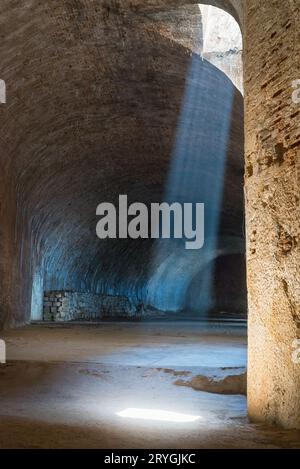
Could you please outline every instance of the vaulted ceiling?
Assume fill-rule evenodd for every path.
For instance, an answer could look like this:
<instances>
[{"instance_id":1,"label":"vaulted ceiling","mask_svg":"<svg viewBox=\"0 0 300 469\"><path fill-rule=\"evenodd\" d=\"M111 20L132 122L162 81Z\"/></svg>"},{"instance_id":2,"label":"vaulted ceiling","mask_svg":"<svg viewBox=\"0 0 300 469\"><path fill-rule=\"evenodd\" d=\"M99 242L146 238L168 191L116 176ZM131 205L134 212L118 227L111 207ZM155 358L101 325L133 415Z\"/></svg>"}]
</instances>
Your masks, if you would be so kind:
<instances>
[{"instance_id":1,"label":"vaulted ceiling","mask_svg":"<svg viewBox=\"0 0 300 469\"><path fill-rule=\"evenodd\" d=\"M201 41L201 16L198 6L181 1L147 2L132 1L66 0L53 2L2 0L0 8L0 50L1 78L5 80L7 88L7 103L0 106L0 165L1 169L0 182L1 216L0 243L3 253L0 263L1 284L0 316L7 323L9 310L13 310L15 323L25 322L30 316L32 284L37 282L41 289L71 289L126 294L140 301L147 301L147 286L162 259L154 255L152 241L99 241L95 235L97 205L103 201L116 202L119 194L128 194L129 200L148 203L163 200L171 168L180 117L187 124L192 115L209 115L211 119L224 111L224 103L232 96L232 112L229 117L225 170L226 180L223 191L220 226L220 240L232 237L241 240L237 252L242 253L243 196L242 192L243 154L243 98L225 75L193 52ZM199 182L193 196L204 197L203 181L208 178L214 184L214 165L197 145L200 140L218 146L210 128L194 122L198 137L194 139L192 152L197 160ZM214 1L242 21L241 1ZM195 91L198 101L185 106L185 116L182 112L188 87ZM191 283L199 271L191 270ZM190 75L191 63L198 74ZM220 241L220 249L226 249L226 242ZM227 255L237 254L229 249Z\"/></svg>"}]
</instances>

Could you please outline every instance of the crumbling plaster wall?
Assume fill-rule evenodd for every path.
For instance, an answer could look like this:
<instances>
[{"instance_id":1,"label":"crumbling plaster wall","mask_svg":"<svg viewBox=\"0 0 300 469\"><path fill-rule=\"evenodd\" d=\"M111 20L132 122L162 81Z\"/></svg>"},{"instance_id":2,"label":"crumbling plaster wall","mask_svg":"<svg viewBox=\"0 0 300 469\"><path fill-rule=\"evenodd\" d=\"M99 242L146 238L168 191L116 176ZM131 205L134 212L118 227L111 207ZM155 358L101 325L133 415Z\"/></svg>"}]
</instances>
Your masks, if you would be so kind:
<instances>
[{"instance_id":1,"label":"crumbling plaster wall","mask_svg":"<svg viewBox=\"0 0 300 469\"><path fill-rule=\"evenodd\" d=\"M247 217L247 249L249 329L248 398L250 416L253 420L280 424L286 427L300 427L300 364L293 361L292 357L294 340L300 339L300 194L300 106L292 102L292 81L300 77L300 5L298 1L269 0L265 2L250 0L246 1L245 35L246 159L246 183L245 188Z\"/></svg>"}]
</instances>

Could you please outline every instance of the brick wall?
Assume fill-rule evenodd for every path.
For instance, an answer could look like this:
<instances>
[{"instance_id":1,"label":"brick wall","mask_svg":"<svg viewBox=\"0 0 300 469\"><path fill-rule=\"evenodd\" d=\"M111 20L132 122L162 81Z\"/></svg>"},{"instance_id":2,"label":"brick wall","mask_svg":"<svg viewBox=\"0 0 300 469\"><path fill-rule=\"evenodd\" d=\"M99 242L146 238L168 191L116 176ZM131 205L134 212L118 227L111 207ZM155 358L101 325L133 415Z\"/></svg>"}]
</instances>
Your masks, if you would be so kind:
<instances>
[{"instance_id":1,"label":"brick wall","mask_svg":"<svg viewBox=\"0 0 300 469\"><path fill-rule=\"evenodd\" d=\"M298 1L269 0L265 3L258 0L247 0L245 46L246 144L246 172L247 260L249 319L248 394L249 415L252 420L279 424L285 427L300 427L300 365L292 362L293 342L300 339L300 190L300 107L292 102L292 82L300 77L300 7Z\"/></svg>"},{"instance_id":2,"label":"brick wall","mask_svg":"<svg viewBox=\"0 0 300 469\"><path fill-rule=\"evenodd\" d=\"M98 295L90 293L85 293L66 291L50 291L45 292L43 306L43 319L46 321L59 321L86 320L86 321L103 319L104 318L139 318L140 310L139 306L133 306L127 297L102 295Z\"/></svg>"}]
</instances>

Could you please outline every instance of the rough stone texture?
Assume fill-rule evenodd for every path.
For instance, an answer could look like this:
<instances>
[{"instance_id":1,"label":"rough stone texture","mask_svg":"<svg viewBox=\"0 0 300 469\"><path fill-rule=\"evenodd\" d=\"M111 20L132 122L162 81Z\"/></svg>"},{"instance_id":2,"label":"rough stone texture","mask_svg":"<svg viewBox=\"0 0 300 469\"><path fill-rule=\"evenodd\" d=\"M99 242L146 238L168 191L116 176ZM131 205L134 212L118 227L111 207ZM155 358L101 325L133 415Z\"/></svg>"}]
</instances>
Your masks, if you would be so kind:
<instances>
[{"instance_id":1,"label":"rough stone texture","mask_svg":"<svg viewBox=\"0 0 300 469\"><path fill-rule=\"evenodd\" d=\"M246 185L249 329L248 399L250 417L255 421L266 421L289 427L300 427L300 367L292 361L293 341L300 338L300 207L299 203L300 191L299 165L300 161L300 106L292 103L292 81L299 78L300 60L300 27L300 6L298 1L285 2L274 0L264 1L248 0L246 14L245 71L246 121Z\"/></svg>"},{"instance_id":2,"label":"rough stone texture","mask_svg":"<svg viewBox=\"0 0 300 469\"><path fill-rule=\"evenodd\" d=\"M199 311L198 304L192 301L190 292L200 293L193 282L194 278L205 277L206 270L213 271L216 260L229 255L243 253L243 193L242 189L243 143L243 98L224 74L195 54L201 42L201 15L197 5L186 5L182 2L71 0L44 2L34 0L27 2L3 0L0 7L1 37L0 50L1 74L7 85L7 104L0 107L1 182L0 259L0 323L5 326L21 325L42 315L43 292L50 290L67 290L115 296L127 296L135 305L141 302L167 310L177 310L188 305ZM176 251L166 251L163 257L156 256L154 244L149 241L98 241L95 233L97 204L106 201L116 203L119 194L128 194L129 202L137 201L146 203L163 201L174 151L174 144L179 120L185 126L198 124L197 115L217 129L226 103L230 98L233 110L225 165L226 181L222 189L218 246L204 262L195 262L193 256L174 262ZM205 184L214 190L219 187L214 160L199 150L199 141L217 151L221 148L215 135L199 125L189 152L196 159L190 163L199 173L199 180L193 182L194 197L209 204L209 194L204 191ZM231 269L226 273L229 283L237 284L231 308L243 310L245 301L244 276L231 279ZM179 118L187 88L193 89L200 98L186 104L185 115ZM170 303L175 292L183 304ZM179 273L184 276L185 286L183 291ZM160 287L162 291L159 299L156 294Z\"/></svg>"},{"instance_id":3,"label":"rough stone texture","mask_svg":"<svg viewBox=\"0 0 300 469\"><path fill-rule=\"evenodd\" d=\"M179 379L174 383L177 385L190 387L195 390L219 394L236 394L247 395L247 373L244 368L222 368L220 369L216 369L212 371L207 371L207 373L194 376L188 380L184 379Z\"/></svg>"},{"instance_id":4,"label":"rough stone texture","mask_svg":"<svg viewBox=\"0 0 300 469\"><path fill-rule=\"evenodd\" d=\"M43 305L43 319L46 321L70 321L74 320L87 321L103 319L107 317L119 319L121 318L132 319L132 318L139 319L141 311L138 308L134 307L126 297L116 297L101 295L94 295L90 293L86 293L59 291L50 291L45 293Z\"/></svg>"}]
</instances>

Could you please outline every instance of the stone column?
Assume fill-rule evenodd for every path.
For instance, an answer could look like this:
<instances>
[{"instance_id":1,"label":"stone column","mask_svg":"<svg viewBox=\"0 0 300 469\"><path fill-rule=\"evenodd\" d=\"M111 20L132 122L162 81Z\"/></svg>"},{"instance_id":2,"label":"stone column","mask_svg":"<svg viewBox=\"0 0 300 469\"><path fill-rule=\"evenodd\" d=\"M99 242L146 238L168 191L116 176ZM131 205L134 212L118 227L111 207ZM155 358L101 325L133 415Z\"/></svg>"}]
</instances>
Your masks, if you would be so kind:
<instances>
[{"instance_id":1,"label":"stone column","mask_svg":"<svg viewBox=\"0 0 300 469\"><path fill-rule=\"evenodd\" d=\"M248 388L249 415L252 420L278 424L288 428L300 428L300 363L297 363L296 340L300 338L300 184L300 104L292 101L292 82L300 78L300 56L299 52L300 36L300 5L298 0L283 1L279 0L245 0L245 95L246 117L246 146L245 191L246 203L249 321L249 343Z\"/></svg>"}]
</instances>

